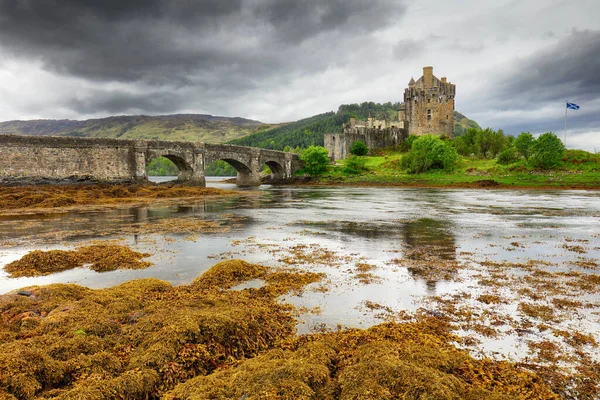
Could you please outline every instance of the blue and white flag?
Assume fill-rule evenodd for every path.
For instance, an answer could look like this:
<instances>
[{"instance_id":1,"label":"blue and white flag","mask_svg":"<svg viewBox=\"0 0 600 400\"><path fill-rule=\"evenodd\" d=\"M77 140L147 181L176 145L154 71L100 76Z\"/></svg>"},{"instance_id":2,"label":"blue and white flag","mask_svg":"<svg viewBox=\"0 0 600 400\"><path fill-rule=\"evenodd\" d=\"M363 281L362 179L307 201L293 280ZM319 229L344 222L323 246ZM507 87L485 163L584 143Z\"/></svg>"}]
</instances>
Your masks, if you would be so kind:
<instances>
[{"instance_id":1,"label":"blue and white flag","mask_svg":"<svg viewBox=\"0 0 600 400\"><path fill-rule=\"evenodd\" d=\"M569 109L574 110L578 110L580 108L577 104L573 103L571 103L567 102L566 104L566 108Z\"/></svg>"}]
</instances>

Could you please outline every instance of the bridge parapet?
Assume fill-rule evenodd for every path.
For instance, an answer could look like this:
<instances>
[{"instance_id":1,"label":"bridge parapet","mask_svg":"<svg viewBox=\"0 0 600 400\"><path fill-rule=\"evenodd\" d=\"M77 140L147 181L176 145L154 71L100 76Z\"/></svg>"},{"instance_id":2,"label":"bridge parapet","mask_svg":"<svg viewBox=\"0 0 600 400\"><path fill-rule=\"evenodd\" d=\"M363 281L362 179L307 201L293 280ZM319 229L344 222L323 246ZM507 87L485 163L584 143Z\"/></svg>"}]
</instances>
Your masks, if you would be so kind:
<instances>
[{"instance_id":1,"label":"bridge parapet","mask_svg":"<svg viewBox=\"0 0 600 400\"><path fill-rule=\"evenodd\" d=\"M241 146L218 144L208 144L197 142L156 141L144 140L126 140L102 138L45 137L9 135L0 135L0 181L41 179L60 180L85 177L105 181L147 181L146 169L149 162L156 157L167 157L180 169L179 180L205 186L204 167L217 160L226 160L238 171L238 185L243 186L259 185L261 180L260 170L265 163L269 166L275 178L282 179L291 177L302 165L296 154Z\"/></svg>"}]
</instances>

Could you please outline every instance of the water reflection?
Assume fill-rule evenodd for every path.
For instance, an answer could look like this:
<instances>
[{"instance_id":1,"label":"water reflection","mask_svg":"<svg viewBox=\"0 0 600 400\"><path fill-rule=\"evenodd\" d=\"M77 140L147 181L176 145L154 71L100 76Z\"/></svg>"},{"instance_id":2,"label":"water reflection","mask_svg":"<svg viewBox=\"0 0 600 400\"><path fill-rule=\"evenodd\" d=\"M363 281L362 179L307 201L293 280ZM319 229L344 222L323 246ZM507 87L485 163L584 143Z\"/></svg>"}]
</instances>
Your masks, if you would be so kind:
<instances>
[{"instance_id":1,"label":"water reflection","mask_svg":"<svg viewBox=\"0 0 600 400\"><path fill-rule=\"evenodd\" d=\"M442 268L447 265L449 261L456 261L457 257L456 253L456 240L453 231L454 227L447 221L436 220L428 218L423 218L403 224L404 255L407 259L421 262L419 268L412 267L408 267L408 271L416 278L420 278L425 280L429 293L434 294L438 280L429 278L432 276L426 269L428 264L431 268L439 267ZM447 270L451 275L455 270Z\"/></svg>"}]
</instances>

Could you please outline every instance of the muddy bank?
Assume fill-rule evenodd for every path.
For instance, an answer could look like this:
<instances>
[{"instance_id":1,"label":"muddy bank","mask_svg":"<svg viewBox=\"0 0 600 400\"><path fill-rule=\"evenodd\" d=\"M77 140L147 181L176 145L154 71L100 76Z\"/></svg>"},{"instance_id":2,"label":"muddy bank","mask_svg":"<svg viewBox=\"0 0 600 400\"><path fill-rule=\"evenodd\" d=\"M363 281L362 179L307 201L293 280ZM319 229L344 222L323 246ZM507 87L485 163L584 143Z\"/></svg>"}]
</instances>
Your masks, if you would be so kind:
<instances>
[{"instance_id":1,"label":"muddy bank","mask_svg":"<svg viewBox=\"0 0 600 400\"><path fill-rule=\"evenodd\" d=\"M522 366L472 357L465 351L456 348L449 320L426 313L400 316L398 320L367 329L313 334L299 337L295 335L296 312L293 307L276 301L280 295L292 292L301 293L306 285L320 280L323 275L292 270L278 270L234 260L217 264L189 285L173 287L169 283L155 279L131 281L112 288L93 290L75 285L52 285L32 288L0 297L0 397L10 399L52 398L56 399L147 398L189 399L212 398L352 399L357 398L445 398L449 399L512 398L550 399L559 398L542 379ZM261 288L233 290L239 284L256 278L266 282Z\"/></svg>"},{"instance_id":2,"label":"muddy bank","mask_svg":"<svg viewBox=\"0 0 600 400\"><path fill-rule=\"evenodd\" d=\"M0 186L0 214L43 213L57 212L81 208L100 207L108 208L125 204L129 205L167 202L177 199L195 199L213 196L228 196L240 194L236 191L202 187L190 186L169 183L160 185L150 184L128 184L68 185L12 186Z\"/></svg>"}]
</instances>

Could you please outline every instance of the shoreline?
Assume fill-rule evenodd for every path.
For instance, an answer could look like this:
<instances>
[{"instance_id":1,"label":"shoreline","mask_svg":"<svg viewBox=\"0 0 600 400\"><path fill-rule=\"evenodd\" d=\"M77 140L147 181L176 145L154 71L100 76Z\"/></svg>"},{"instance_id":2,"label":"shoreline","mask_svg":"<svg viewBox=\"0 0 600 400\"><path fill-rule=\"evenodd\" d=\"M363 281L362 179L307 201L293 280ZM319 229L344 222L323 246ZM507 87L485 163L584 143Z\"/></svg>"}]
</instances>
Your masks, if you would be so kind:
<instances>
[{"instance_id":1,"label":"shoreline","mask_svg":"<svg viewBox=\"0 0 600 400\"><path fill-rule=\"evenodd\" d=\"M492 179L486 179L469 182L443 183L438 184L434 183L420 182L374 182L364 181L352 182L337 180L307 179L303 177L292 182L279 182L273 184L284 186L291 186L295 185L304 187L308 186L321 187L327 186L348 187L373 187L416 188L422 188L426 189L430 188L439 189L470 189L513 190L581 190L597 191L600 190L600 185L583 186L574 184L561 186L553 185L513 185L500 183Z\"/></svg>"}]
</instances>

